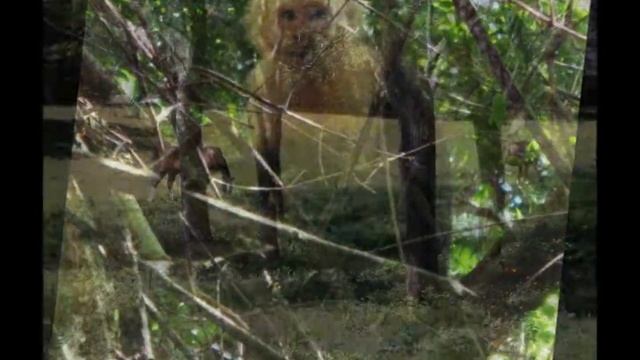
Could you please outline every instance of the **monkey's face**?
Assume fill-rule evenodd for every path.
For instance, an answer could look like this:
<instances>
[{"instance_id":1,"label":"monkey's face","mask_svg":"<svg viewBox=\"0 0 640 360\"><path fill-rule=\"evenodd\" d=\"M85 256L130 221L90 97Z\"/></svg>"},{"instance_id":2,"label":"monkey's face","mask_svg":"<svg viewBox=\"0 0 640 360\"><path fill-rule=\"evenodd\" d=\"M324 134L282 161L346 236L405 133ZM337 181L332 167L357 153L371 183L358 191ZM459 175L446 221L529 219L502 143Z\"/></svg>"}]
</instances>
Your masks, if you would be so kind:
<instances>
[{"instance_id":1,"label":"monkey's face","mask_svg":"<svg viewBox=\"0 0 640 360\"><path fill-rule=\"evenodd\" d=\"M330 35L329 31L332 20L332 13L331 8L319 1L299 1L281 4L277 9L276 13L277 19L277 25L280 32L280 38L276 49L276 53L282 61L291 65L306 65L313 61L315 56L317 56L323 47L327 45Z\"/></svg>"}]
</instances>

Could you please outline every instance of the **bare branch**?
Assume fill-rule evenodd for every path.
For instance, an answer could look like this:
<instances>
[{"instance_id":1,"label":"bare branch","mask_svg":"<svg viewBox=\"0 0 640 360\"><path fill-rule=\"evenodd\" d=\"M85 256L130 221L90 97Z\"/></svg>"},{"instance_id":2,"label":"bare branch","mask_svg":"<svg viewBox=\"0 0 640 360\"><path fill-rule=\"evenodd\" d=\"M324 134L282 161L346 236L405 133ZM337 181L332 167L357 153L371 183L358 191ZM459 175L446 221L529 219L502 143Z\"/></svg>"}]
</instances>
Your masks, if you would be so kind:
<instances>
[{"instance_id":1,"label":"bare branch","mask_svg":"<svg viewBox=\"0 0 640 360\"><path fill-rule=\"evenodd\" d=\"M586 41L587 39L586 35L581 34L574 30L561 23L557 23L554 19L545 15L541 12L537 10L523 2L519 0L503 0L503 2L512 3L516 5L525 11L530 14L535 18L540 21L548 24L551 26L561 30L574 37L580 40Z\"/></svg>"},{"instance_id":2,"label":"bare branch","mask_svg":"<svg viewBox=\"0 0 640 360\"><path fill-rule=\"evenodd\" d=\"M562 259L564 255L562 253L557 256L551 260L537 272L528 279L523 286L527 286L528 285L534 280L537 278L554 264L562 260Z\"/></svg>"},{"instance_id":3,"label":"bare branch","mask_svg":"<svg viewBox=\"0 0 640 360\"><path fill-rule=\"evenodd\" d=\"M396 205L393 193L391 173L389 162L385 162L385 176L387 187L388 202L390 211L390 216L393 227L395 237L400 259L402 263L406 263L400 228L398 222L396 211ZM383 147L386 151L387 146L386 139L386 134L381 130L380 136Z\"/></svg>"}]
</instances>

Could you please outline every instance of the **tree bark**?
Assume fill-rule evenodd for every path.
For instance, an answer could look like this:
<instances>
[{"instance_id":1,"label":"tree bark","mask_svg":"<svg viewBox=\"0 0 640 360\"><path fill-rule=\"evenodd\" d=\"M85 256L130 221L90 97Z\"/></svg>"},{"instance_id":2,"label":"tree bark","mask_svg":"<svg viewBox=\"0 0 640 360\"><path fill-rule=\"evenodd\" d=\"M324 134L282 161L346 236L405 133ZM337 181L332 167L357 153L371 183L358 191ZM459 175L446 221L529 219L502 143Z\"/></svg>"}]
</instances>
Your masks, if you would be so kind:
<instances>
[{"instance_id":1,"label":"tree bark","mask_svg":"<svg viewBox=\"0 0 640 360\"><path fill-rule=\"evenodd\" d=\"M436 233L435 204L436 174L435 121L433 99L430 87L425 83L422 88L413 81L401 64L406 35L388 26L383 31L381 42L383 51L383 79L386 90L386 99L382 103L383 115L399 119L401 131L401 152L409 151L431 143L435 145L425 147L414 153L410 159L400 160L400 170L405 187L406 227L403 241L424 237L429 240L404 244L404 253L408 264L436 273L440 271L439 256L443 250L439 237L432 236ZM407 287L408 295L413 298L420 298L425 287L424 280L412 269L407 272ZM397 4L393 1L387 1L385 12L389 13Z\"/></svg>"}]
</instances>

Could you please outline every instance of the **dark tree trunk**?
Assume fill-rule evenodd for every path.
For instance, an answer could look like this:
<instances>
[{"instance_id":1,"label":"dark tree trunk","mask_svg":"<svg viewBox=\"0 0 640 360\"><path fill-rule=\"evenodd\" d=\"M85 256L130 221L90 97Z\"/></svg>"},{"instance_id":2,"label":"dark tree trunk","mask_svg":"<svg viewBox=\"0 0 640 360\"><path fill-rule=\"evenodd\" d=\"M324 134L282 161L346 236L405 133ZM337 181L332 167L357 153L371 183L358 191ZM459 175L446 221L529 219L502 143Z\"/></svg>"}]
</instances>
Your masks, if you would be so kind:
<instances>
[{"instance_id":1,"label":"dark tree trunk","mask_svg":"<svg viewBox=\"0 0 640 360\"><path fill-rule=\"evenodd\" d=\"M567 238L565 242L565 253L563 264L561 303L568 312L580 315L597 315L596 252L597 196L596 151L597 91L598 74L597 69L597 0L592 0L583 84L575 153L575 158L569 202L569 211L567 229Z\"/></svg>"},{"instance_id":2,"label":"dark tree trunk","mask_svg":"<svg viewBox=\"0 0 640 360\"><path fill-rule=\"evenodd\" d=\"M387 27L381 39L383 54L383 77L385 88L384 115L399 119L401 131L401 152L422 148L400 162L400 170L405 188L406 220L406 229L403 241L425 238L404 245L405 259L408 265L436 273L440 271L439 256L442 251L442 244L439 238L432 236L436 233L435 206L436 174L435 121L433 99L430 87L425 83L421 89L402 66L402 55L407 36ZM424 279L413 269L409 269L407 276L407 289L409 297L420 298L425 287ZM386 3L387 13L396 5L391 1Z\"/></svg>"},{"instance_id":3,"label":"dark tree trunk","mask_svg":"<svg viewBox=\"0 0 640 360\"><path fill-rule=\"evenodd\" d=\"M435 145L424 148L416 153L412 159L401 161L400 165L405 183L406 221L405 241L428 236L427 240L415 242L405 246L406 259L408 264L437 273L439 269L438 258L441 252L441 245L439 239L430 237L436 233L435 212L435 201L436 173L435 164L436 156ZM420 147L435 141L435 121L432 102L423 91L410 81L402 70L397 67L387 79L392 101L399 117L401 128L401 151L406 152ZM407 279L408 294L413 297L419 297L425 286L414 270L410 270Z\"/></svg>"},{"instance_id":4,"label":"dark tree trunk","mask_svg":"<svg viewBox=\"0 0 640 360\"><path fill-rule=\"evenodd\" d=\"M203 0L192 0L190 8L190 15L192 23L191 41L192 45L192 64L183 78L178 81L179 85L177 92L178 101L185 107L179 107L175 114L174 129L179 143L178 145L181 158L182 200L184 215L186 222L183 232L188 247L196 241L201 241L207 244L214 242L211 231L207 204L188 195L187 192L206 194L208 182L208 177L198 152L202 145L202 133L200 125L187 112L192 109L191 98L186 81L192 81L196 73L191 71L193 66L203 66L206 59L206 14Z\"/></svg>"},{"instance_id":5,"label":"dark tree trunk","mask_svg":"<svg viewBox=\"0 0 640 360\"><path fill-rule=\"evenodd\" d=\"M181 110L176 112L174 119L174 130L179 143L178 144L180 155L181 171L182 203L184 215L186 222L183 229L184 237L188 245L198 241L209 243L213 242L213 237L211 232L207 204L188 195L188 192L206 194L207 183L207 175L200 158L198 151L202 143L202 135L200 126L193 121L186 112L186 110Z\"/></svg>"}]
</instances>

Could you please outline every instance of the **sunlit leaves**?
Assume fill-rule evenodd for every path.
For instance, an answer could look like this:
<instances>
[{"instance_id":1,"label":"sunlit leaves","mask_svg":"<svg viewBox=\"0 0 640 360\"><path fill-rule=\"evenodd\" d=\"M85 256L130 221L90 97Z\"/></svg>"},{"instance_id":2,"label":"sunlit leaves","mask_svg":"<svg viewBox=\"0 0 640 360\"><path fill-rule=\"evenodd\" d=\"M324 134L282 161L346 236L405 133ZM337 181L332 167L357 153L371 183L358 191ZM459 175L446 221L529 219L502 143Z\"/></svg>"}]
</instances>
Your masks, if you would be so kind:
<instances>
[{"instance_id":1,"label":"sunlit leaves","mask_svg":"<svg viewBox=\"0 0 640 360\"><path fill-rule=\"evenodd\" d=\"M548 296L540 307L528 315L525 320L525 334L529 340L527 343L527 352L528 358L536 360L545 360L549 358L549 354L552 353L554 344L558 306L558 294L555 293Z\"/></svg>"},{"instance_id":2,"label":"sunlit leaves","mask_svg":"<svg viewBox=\"0 0 640 360\"><path fill-rule=\"evenodd\" d=\"M471 201L478 206L484 207L490 205L492 201L494 194L494 190L492 186L486 183L482 183L478 188L478 189L472 197Z\"/></svg>"},{"instance_id":3,"label":"sunlit leaves","mask_svg":"<svg viewBox=\"0 0 640 360\"><path fill-rule=\"evenodd\" d=\"M450 268L452 276L458 276L466 274L470 272L475 267L479 260L477 253L468 247L463 246L453 245L450 254Z\"/></svg>"}]
</instances>

